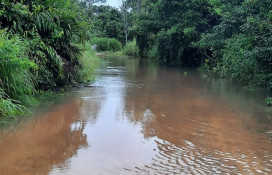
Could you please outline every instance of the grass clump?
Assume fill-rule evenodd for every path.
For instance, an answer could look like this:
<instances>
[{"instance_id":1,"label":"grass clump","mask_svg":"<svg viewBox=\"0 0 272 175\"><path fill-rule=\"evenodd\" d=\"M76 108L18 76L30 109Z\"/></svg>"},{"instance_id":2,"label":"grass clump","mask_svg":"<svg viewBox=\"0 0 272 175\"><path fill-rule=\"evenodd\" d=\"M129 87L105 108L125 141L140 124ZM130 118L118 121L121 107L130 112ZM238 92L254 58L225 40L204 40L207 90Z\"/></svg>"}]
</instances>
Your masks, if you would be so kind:
<instances>
[{"instance_id":1,"label":"grass clump","mask_svg":"<svg viewBox=\"0 0 272 175\"><path fill-rule=\"evenodd\" d=\"M25 43L21 41L19 37L7 34L3 29L0 33L0 115L6 117L14 117L18 115L22 115L26 114L27 109L20 104L31 105L37 102L34 97L35 91L34 83L31 72L35 71L37 69L37 65L33 61L29 60L25 52Z\"/></svg>"},{"instance_id":2,"label":"grass clump","mask_svg":"<svg viewBox=\"0 0 272 175\"><path fill-rule=\"evenodd\" d=\"M37 65L33 61L29 60L25 52L26 48L24 47L25 43L21 41L18 36L12 36L8 34L4 31L1 31L0 34L0 86L5 94L7 94L13 99L18 100L24 103L28 101L27 97L31 97L35 93L35 89L31 72L37 70Z\"/></svg>"},{"instance_id":3,"label":"grass clump","mask_svg":"<svg viewBox=\"0 0 272 175\"><path fill-rule=\"evenodd\" d=\"M92 48L91 46L92 46L90 42L86 42L84 47L82 46L81 46L83 51L84 49L83 55L79 60L81 66L78 70L78 79L79 79L81 83L93 82L95 77L94 75L94 71L102 64L102 60L97 56L96 56L95 52Z\"/></svg>"},{"instance_id":4,"label":"grass clump","mask_svg":"<svg viewBox=\"0 0 272 175\"><path fill-rule=\"evenodd\" d=\"M4 90L0 88L0 116L9 117L15 117L19 115L24 115L30 112L29 111L29 110L20 103L19 101L11 99L7 94L2 91Z\"/></svg>"},{"instance_id":5,"label":"grass clump","mask_svg":"<svg viewBox=\"0 0 272 175\"><path fill-rule=\"evenodd\" d=\"M148 57L155 60L159 58L158 45L154 45L148 52Z\"/></svg>"},{"instance_id":6,"label":"grass clump","mask_svg":"<svg viewBox=\"0 0 272 175\"><path fill-rule=\"evenodd\" d=\"M124 47L122 51L123 53L124 54L130 56L139 56L139 49L137 45L135 40L128 42L125 47Z\"/></svg>"}]
</instances>

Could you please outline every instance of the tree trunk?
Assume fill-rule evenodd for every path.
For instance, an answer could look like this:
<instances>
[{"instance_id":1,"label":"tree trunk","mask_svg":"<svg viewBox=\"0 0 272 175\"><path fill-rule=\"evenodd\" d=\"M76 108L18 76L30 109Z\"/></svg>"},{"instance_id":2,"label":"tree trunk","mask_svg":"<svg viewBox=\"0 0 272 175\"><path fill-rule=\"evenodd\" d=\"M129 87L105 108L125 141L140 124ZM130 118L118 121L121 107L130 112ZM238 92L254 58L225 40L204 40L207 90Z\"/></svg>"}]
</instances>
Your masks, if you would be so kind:
<instances>
[{"instance_id":1,"label":"tree trunk","mask_svg":"<svg viewBox=\"0 0 272 175\"><path fill-rule=\"evenodd\" d=\"M137 0L137 5L136 3L137 7L137 15L139 16L141 9L141 4L142 0Z\"/></svg>"}]
</instances>

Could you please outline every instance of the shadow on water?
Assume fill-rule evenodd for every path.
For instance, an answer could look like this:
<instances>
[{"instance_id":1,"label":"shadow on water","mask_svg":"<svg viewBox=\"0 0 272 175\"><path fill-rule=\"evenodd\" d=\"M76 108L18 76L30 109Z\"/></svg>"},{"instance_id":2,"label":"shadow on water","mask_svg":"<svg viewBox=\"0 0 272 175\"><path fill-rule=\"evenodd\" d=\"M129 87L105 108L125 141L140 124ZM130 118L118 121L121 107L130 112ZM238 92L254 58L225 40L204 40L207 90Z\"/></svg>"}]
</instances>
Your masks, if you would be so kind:
<instances>
[{"instance_id":1,"label":"shadow on water","mask_svg":"<svg viewBox=\"0 0 272 175\"><path fill-rule=\"evenodd\" d=\"M2 162L0 166L0 174L114 174L219 174L226 173L233 174L260 173L267 174L272 173L272 145L269 135L263 133L272 130L272 121L268 119L269 112L263 104L265 92L249 91L236 84L219 79L202 77L194 70L186 70L187 76L181 70L160 65L149 61L125 57L106 57L107 66L98 71L99 76L91 88L73 89L61 104L56 105L53 109L45 109L43 113L23 121L11 131L1 129L0 150L0 155Z\"/></svg>"}]
</instances>

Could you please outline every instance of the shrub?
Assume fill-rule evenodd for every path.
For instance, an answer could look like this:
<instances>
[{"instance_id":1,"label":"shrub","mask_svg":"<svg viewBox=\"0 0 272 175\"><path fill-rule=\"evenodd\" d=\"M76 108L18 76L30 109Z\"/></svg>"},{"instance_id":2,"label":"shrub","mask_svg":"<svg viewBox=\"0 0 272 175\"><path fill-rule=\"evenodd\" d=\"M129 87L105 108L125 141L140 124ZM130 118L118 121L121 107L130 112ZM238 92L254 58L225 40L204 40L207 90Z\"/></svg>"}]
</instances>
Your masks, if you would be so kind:
<instances>
[{"instance_id":1,"label":"shrub","mask_svg":"<svg viewBox=\"0 0 272 175\"><path fill-rule=\"evenodd\" d=\"M120 51L122 49L122 45L121 42L116 39L112 39L114 38L108 40L109 42L109 50L112 51Z\"/></svg>"},{"instance_id":2,"label":"shrub","mask_svg":"<svg viewBox=\"0 0 272 175\"><path fill-rule=\"evenodd\" d=\"M152 59L158 59L159 58L158 45L154 45L148 52L148 57Z\"/></svg>"},{"instance_id":3,"label":"shrub","mask_svg":"<svg viewBox=\"0 0 272 175\"><path fill-rule=\"evenodd\" d=\"M261 56L259 47L253 47L254 43L256 43L254 37L247 36L242 34L239 35L235 36L228 40L224 52L222 60L218 64L214 69L221 77L224 77L241 82L246 83L250 86L255 87L268 87L271 76L270 70L269 66L266 66L259 60L265 56Z\"/></svg>"},{"instance_id":4,"label":"shrub","mask_svg":"<svg viewBox=\"0 0 272 175\"><path fill-rule=\"evenodd\" d=\"M121 42L116 39L112 38L94 38L91 43L94 45L95 43L97 46L97 50L100 51L120 51L122 46Z\"/></svg>"},{"instance_id":5,"label":"shrub","mask_svg":"<svg viewBox=\"0 0 272 175\"><path fill-rule=\"evenodd\" d=\"M127 43L125 47L124 47L122 51L125 55L132 56L139 56L139 49L137 45L136 46L136 41L134 40L132 41Z\"/></svg>"},{"instance_id":6,"label":"shrub","mask_svg":"<svg viewBox=\"0 0 272 175\"><path fill-rule=\"evenodd\" d=\"M105 51L109 50L109 41L107 39L103 38L94 38L93 40L92 38L92 42L93 46L95 43L97 46L97 50L100 51Z\"/></svg>"}]
</instances>

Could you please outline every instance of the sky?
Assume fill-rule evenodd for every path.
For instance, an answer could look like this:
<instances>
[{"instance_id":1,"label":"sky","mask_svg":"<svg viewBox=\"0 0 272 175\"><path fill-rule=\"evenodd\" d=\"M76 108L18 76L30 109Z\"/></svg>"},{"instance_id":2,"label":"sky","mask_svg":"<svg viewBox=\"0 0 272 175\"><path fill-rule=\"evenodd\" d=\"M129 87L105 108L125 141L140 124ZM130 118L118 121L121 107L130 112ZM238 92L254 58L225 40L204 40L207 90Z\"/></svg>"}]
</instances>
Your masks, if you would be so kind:
<instances>
[{"instance_id":1,"label":"sky","mask_svg":"<svg viewBox=\"0 0 272 175\"><path fill-rule=\"evenodd\" d=\"M112 6L116 8L119 8L121 5L121 0L106 0L108 1L104 4Z\"/></svg>"}]
</instances>

